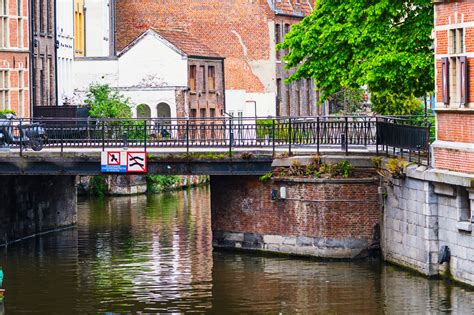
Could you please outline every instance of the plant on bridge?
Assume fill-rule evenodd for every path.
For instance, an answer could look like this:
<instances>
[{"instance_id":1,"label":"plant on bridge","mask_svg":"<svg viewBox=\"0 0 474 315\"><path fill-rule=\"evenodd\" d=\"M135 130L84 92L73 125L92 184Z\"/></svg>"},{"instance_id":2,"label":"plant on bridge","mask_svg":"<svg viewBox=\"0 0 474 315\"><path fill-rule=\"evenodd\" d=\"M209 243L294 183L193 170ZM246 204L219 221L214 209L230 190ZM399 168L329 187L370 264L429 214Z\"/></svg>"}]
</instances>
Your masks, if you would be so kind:
<instances>
[{"instance_id":1,"label":"plant on bridge","mask_svg":"<svg viewBox=\"0 0 474 315\"><path fill-rule=\"evenodd\" d=\"M399 1L387 0L316 0L313 12L300 23L293 26L282 44L278 45L277 49L288 49L289 53L284 58L288 68L297 68L288 81L297 80L301 78L313 78L316 85L322 90L320 103L345 88L357 88L367 86L372 96L373 107L376 112L386 114L410 114L418 105L416 98L424 97L434 89L434 64L431 34L433 27L433 8L431 0L403 0Z\"/></svg>"}]
</instances>

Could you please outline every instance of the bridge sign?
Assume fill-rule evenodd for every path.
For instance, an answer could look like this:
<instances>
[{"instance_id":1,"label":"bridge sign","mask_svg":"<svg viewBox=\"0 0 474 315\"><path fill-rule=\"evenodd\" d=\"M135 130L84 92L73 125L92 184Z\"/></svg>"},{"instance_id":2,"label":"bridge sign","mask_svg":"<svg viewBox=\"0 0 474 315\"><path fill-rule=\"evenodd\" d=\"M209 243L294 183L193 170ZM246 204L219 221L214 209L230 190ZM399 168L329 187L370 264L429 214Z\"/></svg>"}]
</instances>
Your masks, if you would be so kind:
<instances>
[{"instance_id":1,"label":"bridge sign","mask_svg":"<svg viewBox=\"0 0 474 315\"><path fill-rule=\"evenodd\" d=\"M137 152L119 151L106 151L101 153L101 172L106 173L147 173L147 161L146 152L142 151Z\"/></svg>"},{"instance_id":2,"label":"bridge sign","mask_svg":"<svg viewBox=\"0 0 474 315\"><path fill-rule=\"evenodd\" d=\"M127 152L127 172L132 173L146 173L147 171L147 161L146 152Z\"/></svg>"}]
</instances>

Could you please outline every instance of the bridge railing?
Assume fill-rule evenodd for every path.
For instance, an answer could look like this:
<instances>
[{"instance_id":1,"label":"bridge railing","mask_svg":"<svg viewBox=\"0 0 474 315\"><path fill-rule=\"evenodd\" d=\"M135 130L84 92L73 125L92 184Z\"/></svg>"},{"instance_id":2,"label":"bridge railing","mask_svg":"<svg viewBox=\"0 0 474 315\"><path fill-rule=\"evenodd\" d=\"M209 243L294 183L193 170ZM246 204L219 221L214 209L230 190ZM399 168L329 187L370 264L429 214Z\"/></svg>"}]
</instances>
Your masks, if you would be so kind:
<instances>
[{"instance_id":1,"label":"bridge railing","mask_svg":"<svg viewBox=\"0 0 474 315\"><path fill-rule=\"evenodd\" d=\"M95 148L128 147L152 148L156 147L185 148L188 153L191 148L228 148L230 153L235 148L273 148L273 153L278 148L287 147L289 152L298 147L312 147L319 153L321 146L339 149L347 153L355 146L381 146L385 151L392 147L420 154L430 148L426 146L426 126L419 125L406 118L357 116L330 116L328 117L309 117L229 118L195 118L125 119L93 119L39 118L15 120L10 123L14 126L18 126L33 123L40 123L46 134L45 148ZM12 148L28 145L19 141L7 143Z\"/></svg>"},{"instance_id":2,"label":"bridge railing","mask_svg":"<svg viewBox=\"0 0 474 315\"><path fill-rule=\"evenodd\" d=\"M376 117L377 141L376 150L378 155L380 147L388 155L391 148L392 154L404 157L404 153L408 155L408 160L416 159L419 164L430 165L430 148L434 127L431 121L431 117L407 116L401 116L397 117Z\"/></svg>"}]
</instances>

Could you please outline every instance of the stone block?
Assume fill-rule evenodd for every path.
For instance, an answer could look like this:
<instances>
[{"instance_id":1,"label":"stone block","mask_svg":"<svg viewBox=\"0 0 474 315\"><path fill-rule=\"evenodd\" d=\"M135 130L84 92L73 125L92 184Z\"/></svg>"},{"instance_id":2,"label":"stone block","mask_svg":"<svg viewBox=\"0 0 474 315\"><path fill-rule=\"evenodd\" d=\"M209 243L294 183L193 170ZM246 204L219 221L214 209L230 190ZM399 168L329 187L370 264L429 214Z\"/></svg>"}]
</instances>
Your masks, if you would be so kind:
<instances>
[{"instance_id":1,"label":"stone block","mask_svg":"<svg viewBox=\"0 0 474 315\"><path fill-rule=\"evenodd\" d=\"M296 238L296 245L299 246L313 246L313 242L314 242L313 238L310 237L300 236Z\"/></svg>"},{"instance_id":2,"label":"stone block","mask_svg":"<svg viewBox=\"0 0 474 315\"><path fill-rule=\"evenodd\" d=\"M469 237L471 237L472 227L473 224L470 222L457 222L456 225L456 229L462 232L469 232Z\"/></svg>"},{"instance_id":3,"label":"stone block","mask_svg":"<svg viewBox=\"0 0 474 315\"><path fill-rule=\"evenodd\" d=\"M263 238L263 242L266 244L282 244L283 242L283 237L279 235L264 235Z\"/></svg>"},{"instance_id":4,"label":"stone block","mask_svg":"<svg viewBox=\"0 0 474 315\"><path fill-rule=\"evenodd\" d=\"M456 187L448 184L440 183L434 183L434 192L439 195L454 197L456 196Z\"/></svg>"},{"instance_id":5,"label":"stone block","mask_svg":"<svg viewBox=\"0 0 474 315\"><path fill-rule=\"evenodd\" d=\"M296 237L283 237L283 241L282 244L285 245L289 245L296 246Z\"/></svg>"},{"instance_id":6,"label":"stone block","mask_svg":"<svg viewBox=\"0 0 474 315\"><path fill-rule=\"evenodd\" d=\"M407 178L405 182L405 187L412 190L423 190L424 188L424 181L419 180L415 179Z\"/></svg>"}]
</instances>

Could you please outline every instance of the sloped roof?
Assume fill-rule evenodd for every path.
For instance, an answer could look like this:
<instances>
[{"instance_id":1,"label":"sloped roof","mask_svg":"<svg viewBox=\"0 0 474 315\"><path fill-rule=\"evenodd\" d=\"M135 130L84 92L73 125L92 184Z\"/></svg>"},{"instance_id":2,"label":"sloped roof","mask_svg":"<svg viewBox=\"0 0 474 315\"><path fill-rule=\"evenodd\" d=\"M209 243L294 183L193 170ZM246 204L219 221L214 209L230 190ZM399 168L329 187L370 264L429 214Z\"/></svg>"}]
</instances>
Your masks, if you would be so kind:
<instances>
[{"instance_id":1,"label":"sloped roof","mask_svg":"<svg viewBox=\"0 0 474 315\"><path fill-rule=\"evenodd\" d=\"M223 57L216 53L203 43L196 39L196 37L183 30L179 29L163 29L158 30L150 28L139 36L123 49L118 55L122 55L129 50L148 34L151 34L163 39L173 46L177 50L184 55L194 57L206 57L222 59Z\"/></svg>"},{"instance_id":2,"label":"sloped roof","mask_svg":"<svg viewBox=\"0 0 474 315\"><path fill-rule=\"evenodd\" d=\"M311 13L313 8L311 3L315 1L309 0L270 0L272 8L276 14L281 14L299 16L304 17L302 16L307 16Z\"/></svg>"},{"instance_id":3,"label":"sloped roof","mask_svg":"<svg viewBox=\"0 0 474 315\"><path fill-rule=\"evenodd\" d=\"M215 52L196 38L196 37L187 32L183 30L175 29L168 29L164 30L160 29L161 30L154 30L160 35L179 49L189 56L213 57L222 58L219 54Z\"/></svg>"}]
</instances>

